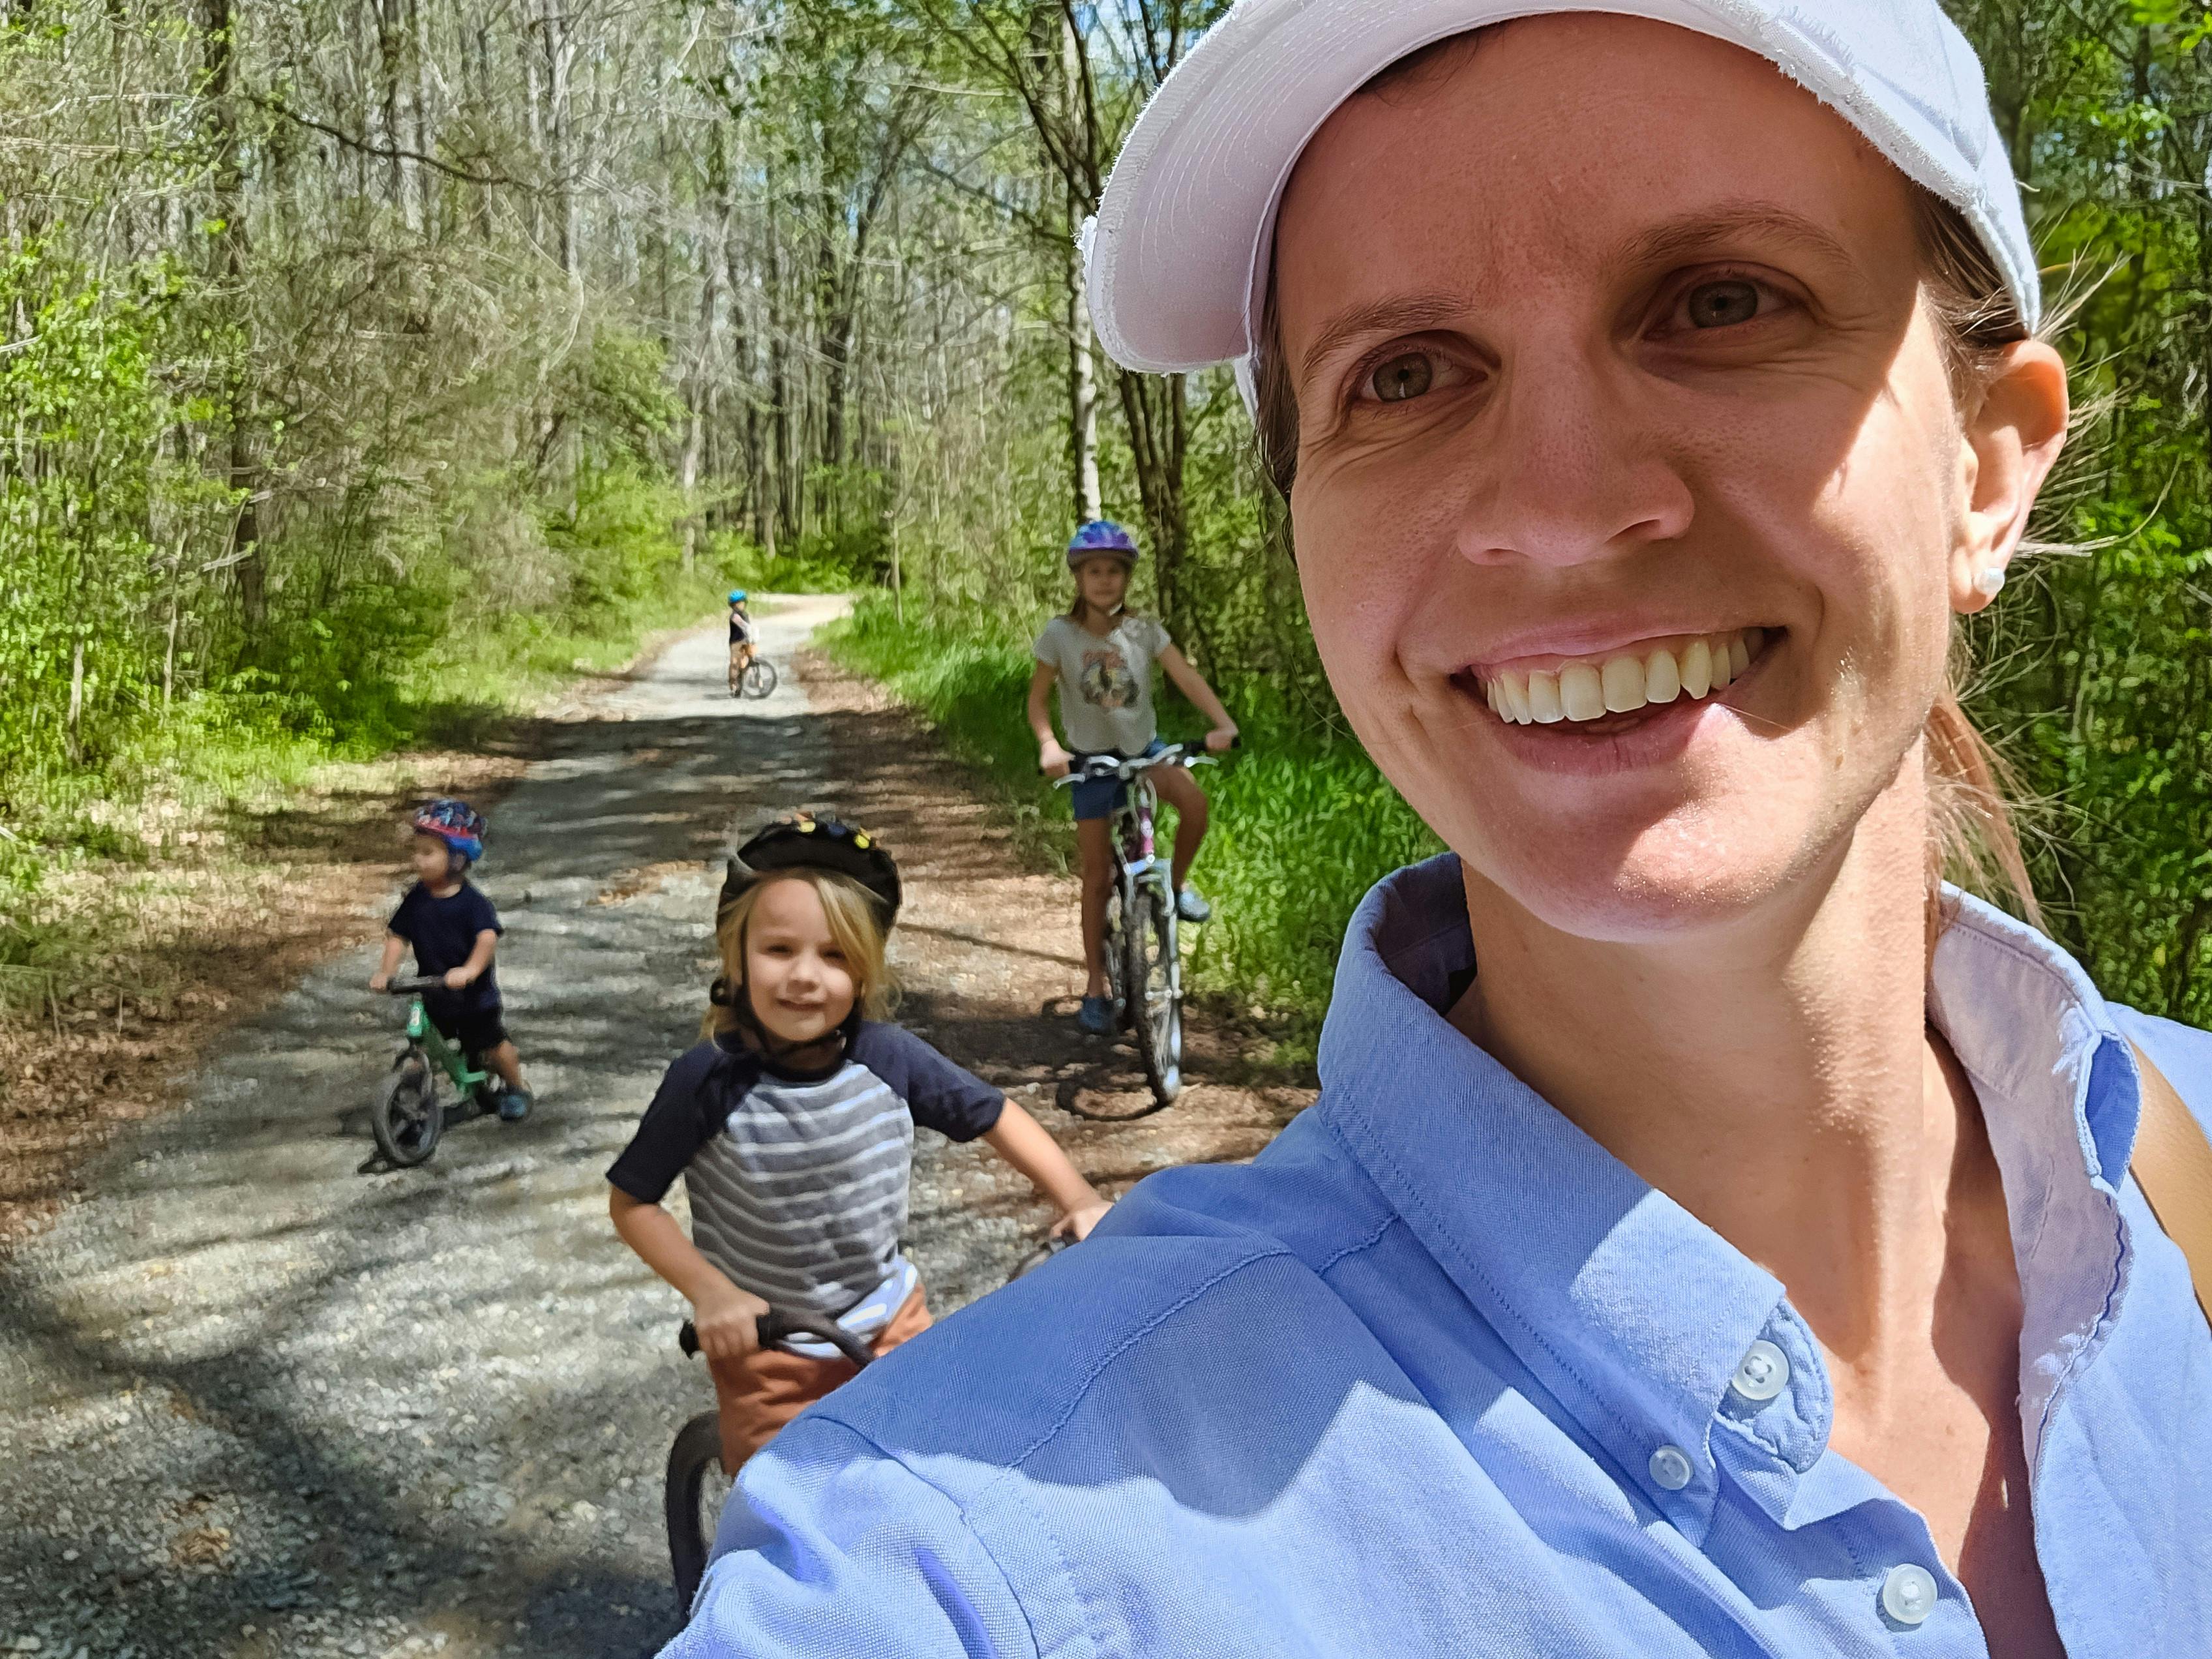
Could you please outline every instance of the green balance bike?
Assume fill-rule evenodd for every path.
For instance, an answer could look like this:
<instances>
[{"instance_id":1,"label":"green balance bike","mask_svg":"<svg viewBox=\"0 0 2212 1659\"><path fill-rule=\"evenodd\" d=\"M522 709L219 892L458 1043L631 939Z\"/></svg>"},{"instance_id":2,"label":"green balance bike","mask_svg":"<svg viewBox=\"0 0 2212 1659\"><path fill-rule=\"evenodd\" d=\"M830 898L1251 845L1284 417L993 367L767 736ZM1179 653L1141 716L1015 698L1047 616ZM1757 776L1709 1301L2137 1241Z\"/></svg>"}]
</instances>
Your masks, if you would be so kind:
<instances>
[{"instance_id":1,"label":"green balance bike","mask_svg":"<svg viewBox=\"0 0 2212 1659\"><path fill-rule=\"evenodd\" d=\"M372 1114L371 1127L379 1151L393 1166L416 1167L432 1157L446 1125L447 1111L439 1094L441 1076L449 1084L464 1117L495 1114L499 1082L489 1072L473 1067L459 1047L447 1039L431 1022L421 997L422 993L446 988L442 976L395 977L387 986L388 994L411 996L405 1030L406 1041L395 1057Z\"/></svg>"}]
</instances>

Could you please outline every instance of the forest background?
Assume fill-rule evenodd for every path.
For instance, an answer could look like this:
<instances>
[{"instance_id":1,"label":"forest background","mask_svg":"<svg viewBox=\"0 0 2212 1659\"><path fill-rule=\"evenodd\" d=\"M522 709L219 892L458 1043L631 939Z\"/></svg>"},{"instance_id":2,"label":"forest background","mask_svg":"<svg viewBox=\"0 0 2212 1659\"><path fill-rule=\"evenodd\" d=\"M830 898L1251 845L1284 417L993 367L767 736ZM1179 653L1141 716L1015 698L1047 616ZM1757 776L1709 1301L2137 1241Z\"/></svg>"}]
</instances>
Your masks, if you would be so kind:
<instances>
[{"instance_id":1,"label":"forest background","mask_svg":"<svg viewBox=\"0 0 2212 1659\"><path fill-rule=\"evenodd\" d=\"M1201 872L1224 919L1204 933L1200 981L1301 1048L1322 1002L1341 925L1369 879L1431 844L1341 727L1309 641L1281 524L1228 378L1126 374L1097 353L1079 286L1075 239L1133 112L1222 6L1129 0L1115 7L890 0L0 0L0 1011L11 981L66 998L85 943L52 895L159 859L183 807L459 732L574 665L621 654L646 629L709 612L725 586L862 588L867 596L834 647L918 702L1055 845L1019 708L1030 634L1066 592L1059 550L1071 521L1103 513L1139 526L1148 550L1139 587L1246 725L1249 751L1213 780L1219 828ZM2080 550L2039 560L1981 628L1973 708L2021 775L2047 922L2116 997L2212 1024L2212 15L2172 0L1957 0L1953 13L1980 49L2091 419L2043 532Z\"/></svg>"}]
</instances>

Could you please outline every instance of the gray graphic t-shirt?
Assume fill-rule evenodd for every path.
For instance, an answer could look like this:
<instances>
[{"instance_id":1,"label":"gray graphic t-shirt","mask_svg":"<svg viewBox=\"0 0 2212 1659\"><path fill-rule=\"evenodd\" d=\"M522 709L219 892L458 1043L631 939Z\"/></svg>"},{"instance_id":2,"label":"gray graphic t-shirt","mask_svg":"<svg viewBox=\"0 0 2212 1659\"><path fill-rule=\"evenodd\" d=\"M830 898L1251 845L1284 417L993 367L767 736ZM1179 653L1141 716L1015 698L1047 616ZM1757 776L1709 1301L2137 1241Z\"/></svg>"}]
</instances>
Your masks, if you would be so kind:
<instances>
[{"instance_id":1,"label":"gray graphic t-shirt","mask_svg":"<svg viewBox=\"0 0 2212 1659\"><path fill-rule=\"evenodd\" d=\"M1155 659L1171 642L1164 626L1152 618L1124 614L1108 635L1097 635L1065 614L1054 617L1034 642L1034 656L1057 671L1061 723L1069 747L1076 751L1139 755L1158 735L1152 689Z\"/></svg>"}]
</instances>

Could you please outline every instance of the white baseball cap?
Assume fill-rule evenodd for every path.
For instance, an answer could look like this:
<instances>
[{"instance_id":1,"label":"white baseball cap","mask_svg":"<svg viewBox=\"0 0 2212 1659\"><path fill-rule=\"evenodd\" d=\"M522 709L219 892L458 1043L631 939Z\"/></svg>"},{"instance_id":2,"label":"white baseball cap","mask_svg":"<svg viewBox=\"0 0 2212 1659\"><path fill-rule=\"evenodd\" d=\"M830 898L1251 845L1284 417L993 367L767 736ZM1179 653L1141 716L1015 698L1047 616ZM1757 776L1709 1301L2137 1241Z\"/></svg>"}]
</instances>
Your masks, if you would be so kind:
<instances>
[{"instance_id":1,"label":"white baseball cap","mask_svg":"<svg viewBox=\"0 0 2212 1659\"><path fill-rule=\"evenodd\" d=\"M1935 0L1608 0L1594 5L1543 0L1238 0L1162 83L1133 125L1083 239L1094 325L1108 353L1127 368L1167 374L1235 361L1247 399L1279 200L1302 152L1332 113L1381 70L1434 41L1515 18L1566 12L1599 12L1661 21L1737 45L1769 60L1833 108L1908 177L1960 211L1992 256L2029 327L2041 313L2038 271L2007 149L1995 125L1978 56Z\"/></svg>"}]
</instances>

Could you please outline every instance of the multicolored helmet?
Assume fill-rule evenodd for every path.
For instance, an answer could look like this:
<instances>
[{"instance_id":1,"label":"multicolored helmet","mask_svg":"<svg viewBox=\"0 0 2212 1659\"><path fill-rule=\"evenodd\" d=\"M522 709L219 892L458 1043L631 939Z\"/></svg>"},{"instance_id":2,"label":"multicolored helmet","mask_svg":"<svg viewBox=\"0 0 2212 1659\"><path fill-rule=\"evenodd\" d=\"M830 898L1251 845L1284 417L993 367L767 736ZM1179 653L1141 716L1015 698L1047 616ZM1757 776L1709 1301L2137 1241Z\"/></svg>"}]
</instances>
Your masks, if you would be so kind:
<instances>
[{"instance_id":1,"label":"multicolored helmet","mask_svg":"<svg viewBox=\"0 0 2212 1659\"><path fill-rule=\"evenodd\" d=\"M483 856L483 839L489 827L483 817L458 798L434 798L416 810L412 822L415 833L434 835L445 841L454 856L471 865Z\"/></svg>"},{"instance_id":2,"label":"multicolored helmet","mask_svg":"<svg viewBox=\"0 0 2212 1659\"><path fill-rule=\"evenodd\" d=\"M1078 527L1066 546L1066 561L1070 570L1077 569L1089 558L1102 556L1119 557L1133 567L1140 557L1134 535L1118 523L1102 520L1089 521Z\"/></svg>"},{"instance_id":3,"label":"multicolored helmet","mask_svg":"<svg viewBox=\"0 0 2212 1659\"><path fill-rule=\"evenodd\" d=\"M768 824L741 846L729 861L717 906L717 922L746 890L774 874L796 868L817 868L845 876L859 884L878 901L886 929L895 921L902 897L898 870L890 854L869 832L835 818L799 813Z\"/></svg>"}]
</instances>

